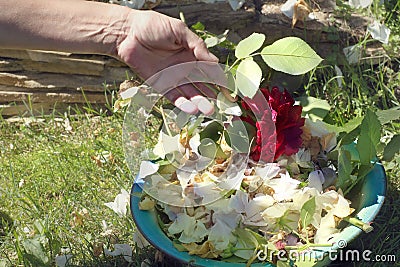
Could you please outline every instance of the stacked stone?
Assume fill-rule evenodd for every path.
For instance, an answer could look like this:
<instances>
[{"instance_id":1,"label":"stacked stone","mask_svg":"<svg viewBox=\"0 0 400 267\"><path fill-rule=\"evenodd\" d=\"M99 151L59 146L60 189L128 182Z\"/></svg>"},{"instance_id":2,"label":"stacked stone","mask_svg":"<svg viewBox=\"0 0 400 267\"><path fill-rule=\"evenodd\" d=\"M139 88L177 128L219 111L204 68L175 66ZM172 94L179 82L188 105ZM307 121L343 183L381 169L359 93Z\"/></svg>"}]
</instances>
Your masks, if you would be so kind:
<instances>
[{"instance_id":1,"label":"stacked stone","mask_svg":"<svg viewBox=\"0 0 400 267\"><path fill-rule=\"evenodd\" d=\"M34 113L39 114L52 112L55 107L60 111L70 106L82 106L89 103L100 107L111 101L111 91L118 87L119 83L134 75L126 65L110 57L95 55L82 55L67 53L26 50L16 50L2 49L0 53L0 111L3 116L21 115Z\"/></svg>"}]
</instances>

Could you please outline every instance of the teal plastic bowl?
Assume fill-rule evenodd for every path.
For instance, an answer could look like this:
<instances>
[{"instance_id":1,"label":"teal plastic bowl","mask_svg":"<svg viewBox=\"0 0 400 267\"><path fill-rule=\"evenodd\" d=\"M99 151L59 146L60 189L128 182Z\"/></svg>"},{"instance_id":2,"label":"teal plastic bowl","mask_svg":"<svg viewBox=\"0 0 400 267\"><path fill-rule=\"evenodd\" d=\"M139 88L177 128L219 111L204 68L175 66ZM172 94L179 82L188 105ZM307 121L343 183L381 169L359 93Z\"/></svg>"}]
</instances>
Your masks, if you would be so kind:
<instances>
[{"instance_id":1,"label":"teal plastic bowl","mask_svg":"<svg viewBox=\"0 0 400 267\"><path fill-rule=\"evenodd\" d=\"M137 194L142 191L141 185L135 183L132 188L132 192L130 201L131 213L138 229L147 240L156 248L165 254L183 263L190 264L191 266L218 267L245 267L245 263L232 263L203 258L190 255L186 252L180 252L174 247L172 242L159 227L155 211L143 211L138 208L138 204L140 200ZM363 181L349 194L352 196L353 206L356 210L357 217L364 222L372 222L377 215L384 201L386 192L386 177L384 169L380 163L377 163ZM322 248L318 253L316 257L320 260L330 250L337 250L342 249L337 244L343 244L343 240L348 244L359 236L363 231L355 226L350 225L345 227L339 236L333 240L334 246L327 248ZM330 261L329 257L325 257L320 261L314 266L326 266ZM276 265L265 263L256 263L251 266L272 267ZM342 243L336 242L342 239Z\"/></svg>"}]
</instances>

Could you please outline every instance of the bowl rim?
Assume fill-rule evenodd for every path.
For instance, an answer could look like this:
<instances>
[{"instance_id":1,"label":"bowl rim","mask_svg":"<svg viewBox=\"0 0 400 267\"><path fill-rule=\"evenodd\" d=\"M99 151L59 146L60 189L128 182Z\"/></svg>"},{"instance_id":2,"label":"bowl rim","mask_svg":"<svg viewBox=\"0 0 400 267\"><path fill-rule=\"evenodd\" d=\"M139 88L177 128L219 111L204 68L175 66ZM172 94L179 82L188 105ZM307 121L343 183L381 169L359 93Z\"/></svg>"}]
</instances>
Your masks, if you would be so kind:
<instances>
[{"instance_id":1,"label":"bowl rim","mask_svg":"<svg viewBox=\"0 0 400 267\"><path fill-rule=\"evenodd\" d=\"M144 181L135 181L132 187L130 197L130 208L133 219L138 230L152 246L182 263L190 264L192 266L199 266L238 267L245 267L246 263L233 263L211 259L202 258L195 255L189 255L186 251L181 252L174 247L172 242L162 230L158 224L155 210L146 211L140 210L138 206L140 199L136 194L142 191L141 185ZM361 187L362 188L360 196L361 200L359 204L362 207L357 207L357 217L361 220L366 223L372 222L376 217L380 210L384 202L387 189L387 179L385 171L381 163L377 161L374 167L363 179ZM340 234L335 240L345 240L346 244L352 241L362 233L361 229L352 225L348 225L342 230ZM324 253L331 250L337 250L343 248L338 246L338 241L331 247L323 248L317 253ZM276 266L266 262L253 264L252 266ZM369 191L371 194L364 194Z\"/></svg>"}]
</instances>

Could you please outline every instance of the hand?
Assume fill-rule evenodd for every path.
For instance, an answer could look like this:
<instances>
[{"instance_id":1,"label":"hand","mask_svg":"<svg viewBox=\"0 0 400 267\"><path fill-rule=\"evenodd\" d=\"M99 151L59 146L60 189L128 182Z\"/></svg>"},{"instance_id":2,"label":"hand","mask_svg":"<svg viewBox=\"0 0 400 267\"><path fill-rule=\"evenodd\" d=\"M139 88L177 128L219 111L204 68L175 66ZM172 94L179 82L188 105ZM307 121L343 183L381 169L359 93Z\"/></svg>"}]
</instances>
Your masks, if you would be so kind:
<instances>
[{"instance_id":1,"label":"hand","mask_svg":"<svg viewBox=\"0 0 400 267\"><path fill-rule=\"evenodd\" d=\"M153 11L135 11L133 10L127 18L127 29L126 38L122 40L117 49L118 56L145 80L158 72L168 67L181 63L197 61L203 61L212 62L217 66L218 59L208 51L202 39L189 30L183 22L177 19L171 18ZM214 106L203 96L215 98L217 93L203 84L196 84L192 85L188 84L183 85L166 92L160 92L175 104L179 108L187 113L194 114L200 111L207 115L214 113ZM179 71L175 71L176 75L184 75ZM212 68L214 73L208 73L215 76L215 68Z\"/></svg>"}]
</instances>

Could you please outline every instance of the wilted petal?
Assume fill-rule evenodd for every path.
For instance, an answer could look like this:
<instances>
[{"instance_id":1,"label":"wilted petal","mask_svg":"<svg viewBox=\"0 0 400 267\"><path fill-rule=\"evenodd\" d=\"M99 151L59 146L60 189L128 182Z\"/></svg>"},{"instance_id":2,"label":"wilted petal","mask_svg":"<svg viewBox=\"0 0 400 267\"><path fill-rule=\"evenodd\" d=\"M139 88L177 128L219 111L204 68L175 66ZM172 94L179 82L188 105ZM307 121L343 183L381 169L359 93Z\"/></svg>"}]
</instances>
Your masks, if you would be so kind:
<instances>
[{"instance_id":1,"label":"wilted petal","mask_svg":"<svg viewBox=\"0 0 400 267\"><path fill-rule=\"evenodd\" d=\"M200 139L200 135L197 133L191 137L189 141L189 145L193 152L197 154L198 156L198 153L199 155L198 148L200 145L201 144Z\"/></svg>"},{"instance_id":2,"label":"wilted petal","mask_svg":"<svg viewBox=\"0 0 400 267\"><path fill-rule=\"evenodd\" d=\"M338 85L339 88L342 88L343 78L343 74L340 68L336 65L334 67L336 74L336 78Z\"/></svg>"},{"instance_id":3,"label":"wilted petal","mask_svg":"<svg viewBox=\"0 0 400 267\"><path fill-rule=\"evenodd\" d=\"M229 207L233 209L238 213L243 213L245 212L245 208L249 200L248 199L248 194L241 190L237 190L235 194L231 197L229 203Z\"/></svg>"},{"instance_id":4,"label":"wilted petal","mask_svg":"<svg viewBox=\"0 0 400 267\"><path fill-rule=\"evenodd\" d=\"M323 175L322 171L318 170L314 171L309 173L308 182L308 187L314 188L318 190L318 192L321 192L323 188L322 189L322 185L325 181L324 175Z\"/></svg>"},{"instance_id":5,"label":"wilted petal","mask_svg":"<svg viewBox=\"0 0 400 267\"><path fill-rule=\"evenodd\" d=\"M177 151L180 151L182 146L179 141L180 137L180 135L178 134L172 137L162 131L161 131L159 135L158 143L154 146L153 153L158 156L164 159L167 154Z\"/></svg>"},{"instance_id":6,"label":"wilted petal","mask_svg":"<svg viewBox=\"0 0 400 267\"><path fill-rule=\"evenodd\" d=\"M343 52L349 64L355 64L359 62L361 58L361 47L358 45L352 45L354 46L350 46L343 48Z\"/></svg>"},{"instance_id":7,"label":"wilted petal","mask_svg":"<svg viewBox=\"0 0 400 267\"><path fill-rule=\"evenodd\" d=\"M367 27L367 31L371 33L372 38L381 42L385 44L387 44L389 41L390 32L391 32L389 28L388 28L384 25L376 21L375 20L372 24Z\"/></svg>"},{"instance_id":8,"label":"wilted petal","mask_svg":"<svg viewBox=\"0 0 400 267\"><path fill-rule=\"evenodd\" d=\"M256 197L249 201L245 208L246 218L251 221L255 221L261 218L261 212L265 210L267 208L271 206L275 203L275 201L273 197L268 195L259 195L261 196L256 196Z\"/></svg>"},{"instance_id":9,"label":"wilted petal","mask_svg":"<svg viewBox=\"0 0 400 267\"><path fill-rule=\"evenodd\" d=\"M133 235L133 240L138 248L143 248L149 246L150 246L150 244L143 236L138 230L136 230Z\"/></svg>"},{"instance_id":10,"label":"wilted petal","mask_svg":"<svg viewBox=\"0 0 400 267\"><path fill-rule=\"evenodd\" d=\"M232 233L234 229L234 228L229 227L228 225L223 222L219 220L217 220L213 226L211 228L209 233L208 240L212 242L217 250L223 250L227 248L229 244L235 242L236 238Z\"/></svg>"},{"instance_id":11,"label":"wilted petal","mask_svg":"<svg viewBox=\"0 0 400 267\"><path fill-rule=\"evenodd\" d=\"M350 215L352 213L352 209L350 208L350 204L348 200L345 199L342 195L338 194L338 200L336 204L334 204L334 208L332 210L333 214L338 217L341 218L343 218Z\"/></svg>"},{"instance_id":12,"label":"wilted petal","mask_svg":"<svg viewBox=\"0 0 400 267\"><path fill-rule=\"evenodd\" d=\"M159 167L159 165L150 161L142 161L141 163L139 172L138 177L140 179L142 179L148 176L157 172Z\"/></svg>"},{"instance_id":13,"label":"wilted petal","mask_svg":"<svg viewBox=\"0 0 400 267\"><path fill-rule=\"evenodd\" d=\"M318 196L319 192L317 189L308 187L306 187L301 190L300 190L293 195L293 204L290 209L300 211L305 202L315 196ZM317 202L317 209L319 208Z\"/></svg>"},{"instance_id":14,"label":"wilted petal","mask_svg":"<svg viewBox=\"0 0 400 267\"><path fill-rule=\"evenodd\" d=\"M291 200L293 196L299 189L298 188L299 183L300 185L300 181L291 178L288 172L284 174L280 174L282 178L275 178L270 180L265 184L268 186L272 187L274 191L273 197L278 201L289 200Z\"/></svg>"},{"instance_id":15,"label":"wilted petal","mask_svg":"<svg viewBox=\"0 0 400 267\"><path fill-rule=\"evenodd\" d=\"M240 107L236 102L232 102L230 101L225 97L223 93L219 93L217 97L217 107L219 108L219 112L222 113L229 115L240 116L242 115L242 112Z\"/></svg>"},{"instance_id":16,"label":"wilted petal","mask_svg":"<svg viewBox=\"0 0 400 267\"><path fill-rule=\"evenodd\" d=\"M208 231L205 226L203 222L199 221L198 220L195 224L193 229L188 229L191 231L183 231L179 239L180 242L185 243L199 242L203 240L203 239L208 233Z\"/></svg>"},{"instance_id":17,"label":"wilted petal","mask_svg":"<svg viewBox=\"0 0 400 267\"><path fill-rule=\"evenodd\" d=\"M266 164L262 167L256 167L255 170L256 175L258 175L265 181L269 180L277 176L281 169L279 165L275 163L269 163L267 164Z\"/></svg>"},{"instance_id":18,"label":"wilted petal","mask_svg":"<svg viewBox=\"0 0 400 267\"><path fill-rule=\"evenodd\" d=\"M180 233L184 231L189 231L192 229L194 229L195 222L195 218L183 213L179 213L181 214L178 214L176 219L168 228L168 232L171 234L176 234Z\"/></svg>"},{"instance_id":19,"label":"wilted petal","mask_svg":"<svg viewBox=\"0 0 400 267\"><path fill-rule=\"evenodd\" d=\"M70 254L66 254L68 255L60 255L55 257L55 262L57 267L65 267L67 262L74 256Z\"/></svg>"},{"instance_id":20,"label":"wilted petal","mask_svg":"<svg viewBox=\"0 0 400 267\"><path fill-rule=\"evenodd\" d=\"M121 193L116 196L114 202L111 202L105 203L105 207L106 206L110 208L121 217L125 216L127 211L127 207L129 202L130 195L126 190L122 189L121 188Z\"/></svg>"},{"instance_id":21,"label":"wilted petal","mask_svg":"<svg viewBox=\"0 0 400 267\"><path fill-rule=\"evenodd\" d=\"M114 244L114 251L111 251L106 248L104 250L104 254L108 256L123 256L126 261L129 262L133 262L132 257L132 249L130 245L128 244Z\"/></svg>"},{"instance_id":22,"label":"wilted petal","mask_svg":"<svg viewBox=\"0 0 400 267\"><path fill-rule=\"evenodd\" d=\"M365 8L371 5L373 1L374 0L349 0L349 5L354 8Z\"/></svg>"},{"instance_id":23,"label":"wilted petal","mask_svg":"<svg viewBox=\"0 0 400 267\"><path fill-rule=\"evenodd\" d=\"M316 233L314 237L314 243L319 244L325 244L329 242L338 232L339 234L339 229L336 228L335 221L334 217L332 212L329 212L322 217L321 220L320 226Z\"/></svg>"}]
</instances>

